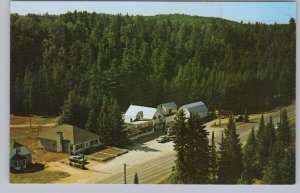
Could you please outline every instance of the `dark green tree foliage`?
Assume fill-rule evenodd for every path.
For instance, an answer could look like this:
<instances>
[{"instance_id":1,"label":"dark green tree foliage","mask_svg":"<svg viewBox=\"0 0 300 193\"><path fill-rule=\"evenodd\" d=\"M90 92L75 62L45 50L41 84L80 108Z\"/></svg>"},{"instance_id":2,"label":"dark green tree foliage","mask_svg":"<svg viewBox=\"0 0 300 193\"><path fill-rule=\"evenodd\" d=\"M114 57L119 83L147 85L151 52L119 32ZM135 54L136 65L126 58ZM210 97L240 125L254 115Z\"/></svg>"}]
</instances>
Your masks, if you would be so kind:
<instances>
[{"instance_id":1,"label":"dark green tree foliage","mask_svg":"<svg viewBox=\"0 0 300 193\"><path fill-rule=\"evenodd\" d=\"M260 169L259 164L258 145L256 137L255 136L255 132L253 127L248 137L247 142L243 149L243 171L241 179L241 183L246 184L252 184L254 179L257 178L258 180L260 171L258 170Z\"/></svg>"},{"instance_id":2,"label":"dark green tree foliage","mask_svg":"<svg viewBox=\"0 0 300 193\"><path fill-rule=\"evenodd\" d=\"M258 130L256 135L259 142L261 141L262 136L265 129L265 126L264 115L262 114L260 119L259 126Z\"/></svg>"},{"instance_id":3,"label":"dark green tree foliage","mask_svg":"<svg viewBox=\"0 0 300 193\"><path fill-rule=\"evenodd\" d=\"M270 141L269 148L269 152L273 151L272 150L272 148L276 140L276 136L275 127L273 121L272 116L270 116L268 127L269 132L268 130Z\"/></svg>"},{"instance_id":4,"label":"dark green tree foliage","mask_svg":"<svg viewBox=\"0 0 300 193\"><path fill-rule=\"evenodd\" d=\"M264 183L269 184L281 184L283 180L282 178L281 165L283 159L284 161L285 153L284 146L282 142L280 141L276 141L272 149L271 155L266 168L264 171L263 180Z\"/></svg>"},{"instance_id":5,"label":"dark green tree foliage","mask_svg":"<svg viewBox=\"0 0 300 193\"><path fill-rule=\"evenodd\" d=\"M179 111L177 115L177 120L175 126L175 133L174 148L177 152L176 168L175 169L176 174L178 183L193 184L203 184L209 182L209 147L208 132L205 130L199 115L192 113L186 124L186 119L183 111Z\"/></svg>"},{"instance_id":6,"label":"dark green tree foliage","mask_svg":"<svg viewBox=\"0 0 300 193\"><path fill-rule=\"evenodd\" d=\"M270 136L271 140L269 141L275 141L270 149L271 151L268 161L265 167L265 169L263 173L263 182L267 184L294 184L295 182L295 142L294 140L289 141L289 143L285 145L283 140L281 140L285 138L280 138L279 134L277 138L275 135L275 131L273 128L272 135ZM286 120L284 125L289 125L289 124L288 120ZM267 125L272 125L272 119L270 119L270 123Z\"/></svg>"},{"instance_id":7,"label":"dark green tree foliage","mask_svg":"<svg viewBox=\"0 0 300 193\"><path fill-rule=\"evenodd\" d=\"M94 95L110 95L118 101L121 111L125 111L130 103L155 106L162 101L175 101L180 105L199 100L203 100L211 108L221 105L225 109L231 109L240 114L246 106L249 113L267 108L280 102L285 102L295 98L295 53L296 47L295 22L292 18L289 24L280 24L268 25L259 23L253 24L239 23L221 19L182 15L137 16L100 14L83 12L70 12L60 15L37 15L31 14L24 16L15 14L11 14L11 113L16 114L59 115L70 90L74 90L82 102Z\"/></svg>"},{"instance_id":8,"label":"dark green tree foliage","mask_svg":"<svg viewBox=\"0 0 300 193\"><path fill-rule=\"evenodd\" d=\"M125 131L123 131L125 128L123 119L121 113L117 104L116 100L109 96L108 97L104 95L102 99L102 101L100 111L97 118L96 124L97 128L96 133L100 135L100 141L105 145L110 145L121 146L125 144L127 142L126 135Z\"/></svg>"},{"instance_id":9,"label":"dark green tree foliage","mask_svg":"<svg viewBox=\"0 0 300 193\"><path fill-rule=\"evenodd\" d=\"M227 183L227 178L229 174L228 173L228 158L227 153L228 155L228 149L224 136L223 132L222 130L221 141L219 144L220 148L219 149L218 170L217 174L218 176L218 181L217 179L218 184L223 184Z\"/></svg>"},{"instance_id":10,"label":"dark green tree foliage","mask_svg":"<svg viewBox=\"0 0 300 193\"><path fill-rule=\"evenodd\" d=\"M62 108L62 112L60 117L60 121L58 121L62 124L69 124L74 125L80 128L84 128L84 125L86 121L86 115L87 111L86 107L83 103L80 98L75 91L70 91L68 95L68 97L64 104Z\"/></svg>"},{"instance_id":11,"label":"dark green tree foliage","mask_svg":"<svg viewBox=\"0 0 300 193\"><path fill-rule=\"evenodd\" d=\"M272 118L271 116L270 119L266 126L265 126L261 136L261 140L259 142L259 152L261 165L264 167L267 164L269 156L272 150L273 145L275 141L275 130Z\"/></svg>"},{"instance_id":12,"label":"dark green tree foliage","mask_svg":"<svg viewBox=\"0 0 300 193\"><path fill-rule=\"evenodd\" d=\"M209 181L209 144L208 133L205 129L205 127L202 123L200 116L196 113L191 113L190 117L188 120L188 124L187 131L188 129L187 144L187 150L186 154L189 159L188 160L188 183L195 184L207 184Z\"/></svg>"},{"instance_id":13,"label":"dark green tree foliage","mask_svg":"<svg viewBox=\"0 0 300 193\"><path fill-rule=\"evenodd\" d=\"M180 110L176 115L176 121L174 127L175 134L174 143L174 149L177 153L176 156L177 158L175 162L176 165L175 168L176 175L175 175L177 179L175 180L179 183L185 183L188 178L188 166L189 159L187 155L186 156L187 148L187 128L186 119L184 111Z\"/></svg>"},{"instance_id":14,"label":"dark green tree foliage","mask_svg":"<svg viewBox=\"0 0 300 193\"><path fill-rule=\"evenodd\" d=\"M217 181L218 162L217 162L218 160L215 141L214 134L214 132L212 132L211 142L210 149L210 168L211 180L214 185Z\"/></svg>"},{"instance_id":15,"label":"dark green tree foliage","mask_svg":"<svg viewBox=\"0 0 300 193\"><path fill-rule=\"evenodd\" d=\"M87 121L85 125L85 129L91 132L96 133L98 128L97 123L97 119L99 112L100 111L96 108L92 108L89 113Z\"/></svg>"},{"instance_id":16,"label":"dark green tree foliage","mask_svg":"<svg viewBox=\"0 0 300 193\"><path fill-rule=\"evenodd\" d=\"M139 184L139 181L137 173L135 173L134 180L134 184Z\"/></svg>"},{"instance_id":17,"label":"dark green tree foliage","mask_svg":"<svg viewBox=\"0 0 300 193\"><path fill-rule=\"evenodd\" d=\"M223 169L225 174L221 179L225 184L235 184L240 179L242 171L243 171L242 158L242 151L239 136L236 132L236 128L233 115L232 114L229 118L229 123L228 121L227 127L224 131L225 137L224 136L224 141L226 149L225 154L225 164ZM222 152L220 152L220 153L222 157Z\"/></svg>"},{"instance_id":18,"label":"dark green tree foliage","mask_svg":"<svg viewBox=\"0 0 300 193\"><path fill-rule=\"evenodd\" d=\"M291 139L291 135L288 119L287 115L287 111L288 110L284 109L281 111L280 120L280 125L278 129L278 135L279 141L280 139L283 143L285 148L286 147L287 148L289 144Z\"/></svg>"},{"instance_id":19,"label":"dark green tree foliage","mask_svg":"<svg viewBox=\"0 0 300 193\"><path fill-rule=\"evenodd\" d=\"M295 147L293 144L285 153L285 155L283 160L280 166L281 176L281 183L284 184L295 184L295 175L296 171L295 162Z\"/></svg>"}]
</instances>

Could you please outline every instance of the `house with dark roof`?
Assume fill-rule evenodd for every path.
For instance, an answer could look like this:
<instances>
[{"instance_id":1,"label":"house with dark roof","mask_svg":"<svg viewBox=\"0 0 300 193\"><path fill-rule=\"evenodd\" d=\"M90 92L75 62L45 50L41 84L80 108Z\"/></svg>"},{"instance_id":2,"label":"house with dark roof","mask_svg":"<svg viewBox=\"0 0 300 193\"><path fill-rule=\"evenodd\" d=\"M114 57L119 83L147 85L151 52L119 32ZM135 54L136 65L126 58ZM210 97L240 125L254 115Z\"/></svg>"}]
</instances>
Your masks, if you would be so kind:
<instances>
[{"instance_id":1,"label":"house with dark roof","mask_svg":"<svg viewBox=\"0 0 300 193\"><path fill-rule=\"evenodd\" d=\"M197 101L199 102L196 102L184 105L179 108L178 111L183 110L185 112L186 118L189 118L191 113L195 113L199 114L200 118L206 118L208 114L208 109L206 105L201 101Z\"/></svg>"},{"instance_id":2,"label":"house with dark roof","mask_svg":"<svg viewBox=\"0 0 300 193\"><path fill-rule=\"evenodd\" d=\"M66 124L64 124L56 127L40 134L38 137L38 146L43 149L50 151L59 152L63 152L73 154L75 154L92 147L96 147L100 145L99 136L95 134L85 130L78 128L78 127Z\"/></svg>"},{"instance_id":3,"label":"house with dark roof","mask_svg":"<svg viewBox=\"0 0 300 193\"><path fill-rule=\"evenodd\" d=\"M160 128L166 128L170 127L174 125L175 115L177 111L177 106L175 102L166 102L168 103L163 103L157 106L157 110L162 114L162 117L158 117L160 120Z\"/></svg>"},{"instance_id":4,"label":"house with dark roof","mask_svg":"<svg viewBox=\"0 0 300 193\"><path fill-rule=\"evenodd\" d=\"M10 140L10 168L11 168L18 171L25 169L29 166L28 165L32 163L32 158L31 151L25 146L19 143L14 140Z\"/></svg>"}]
</instances>

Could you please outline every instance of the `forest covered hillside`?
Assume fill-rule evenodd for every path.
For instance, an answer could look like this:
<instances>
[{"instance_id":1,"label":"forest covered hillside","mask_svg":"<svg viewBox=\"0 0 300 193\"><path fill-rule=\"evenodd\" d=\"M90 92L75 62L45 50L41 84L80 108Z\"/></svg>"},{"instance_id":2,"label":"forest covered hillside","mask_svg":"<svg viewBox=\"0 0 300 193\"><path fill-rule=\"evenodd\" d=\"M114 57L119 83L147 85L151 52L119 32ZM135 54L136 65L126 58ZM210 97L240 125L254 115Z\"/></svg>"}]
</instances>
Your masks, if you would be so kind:
<instances>
[{"instance_id":1,"label":"forest covered hillside","mask_svg":"<svg viewBox=\"0 0 300 193\"><path fill-rule=\"evenodd\" d=\"M213 110L218 107L240 113L246 111L253 112L295 99L296 39L295 31L296 27L295 21L292 17L289 24L277 24L269 25L257 23L253 24L239 23L221 19L182 15L133 16L100 14L75 11L60 15L39 15L31 14L24 16L11 14L11 113L19 115L35 114L40 115L59 115L65 103L74 103L80 117L83 126L92 112L101 107L104 101L112 105L119 106L123 112L131 104L135 104L147 106L155 106L163 102L173 101L180 105L200 100L206 103L209 109Z\"/></svg>"}]
</instances>

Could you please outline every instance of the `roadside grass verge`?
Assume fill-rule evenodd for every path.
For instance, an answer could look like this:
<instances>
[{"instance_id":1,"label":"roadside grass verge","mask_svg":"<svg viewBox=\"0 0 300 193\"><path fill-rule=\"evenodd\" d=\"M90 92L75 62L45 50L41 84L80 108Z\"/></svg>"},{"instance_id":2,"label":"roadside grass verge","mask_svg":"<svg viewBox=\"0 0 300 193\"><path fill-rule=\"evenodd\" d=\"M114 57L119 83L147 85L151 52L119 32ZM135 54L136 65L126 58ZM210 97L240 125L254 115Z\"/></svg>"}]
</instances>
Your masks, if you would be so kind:
<instances>
[{"instance_id":1,"label":"roadside grass verge","mask_svg":"<svg viewBox=\"0 0 300 193\"><path fill-rule=\"evenodd\" d=\"M42 184L51 183L52 181L56 181L59 179L64 178L70 176L68 173L60 171L47 171L43 170L38 172L32 173L24 173L14 174L10 173L10 183L23 184Z\"/></svg>"}]
</instances>

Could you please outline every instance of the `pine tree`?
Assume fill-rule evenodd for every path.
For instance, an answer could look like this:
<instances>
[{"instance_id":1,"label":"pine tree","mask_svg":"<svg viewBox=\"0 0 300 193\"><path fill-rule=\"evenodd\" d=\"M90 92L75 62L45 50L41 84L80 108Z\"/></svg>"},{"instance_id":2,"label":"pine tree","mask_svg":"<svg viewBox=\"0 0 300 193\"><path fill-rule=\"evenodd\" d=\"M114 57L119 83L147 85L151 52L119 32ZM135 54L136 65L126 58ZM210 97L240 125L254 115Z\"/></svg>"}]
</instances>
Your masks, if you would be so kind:
<instances>
[{"instance_id":1,"label":"pine tree","mask_svg":"<svg viewBox=\"0 0 300 193\"><path fill-rule=\"evenodd\" d=\"M112 105L111 103L112 109L111 108L112 115L111 113L112 121L112 134L113 138L111 142L112 145L121 147L127 144L128 142L127 133L123 130L125 130L125 125L120 108L119 107L116 100L114 99L112 99Z\"/></svg>"},{"instance_id":2,"label":"pine tree","mask_svg":"<svg viewBox=\"0 0 300 193\"><path fill-rule=\"evenodd\" d=\"M258 178L259 170L259 158L257 148L258 147L257 140L256 140L254 128L253 127L248 137L247 142L243 149L243 162L244 168L243 166L243 171L241 179L241 183L247 184L251 184L253 183L253 179Z\"/></svg>"},{"instance_id":3,"label":"pine tree","mask_svg":"<svg viewBox=\"0 0 300 193\"><path fill-rule=\"evenodd\" d=\"M98 115L97 122L98 128L97 133L100 137L100 140L103 145L110 145L108 144L112 141L111 128L111 121L110 112L109 99L108 100L107 96L103 95L102 98L101 107L100 111Z\"/></svg>"},{"instance_id":4,"label":"pine tree","mask_svg":"<svg viewBox=\"0 0 300 193\"><path fill-rule=\"evenodd\" d=\"M202 123L200 116L196 113L191 113L190 117L188 120L188 127L187 146L186 155L189 159L188 160L187 172L188 178L188 183L195 184L203 184L208 183L209 175L209 146L208 133L205 129L205 127Z\"/></svg>"},{"instance_id":5,"label":"pine tree","mask_svg":"<svg viewBox=\"0 0 300 193\"><path fill-rule=\"evenodd\" d=\"M85 112L84 105L81 103L80 98L77 93L73 90L69 92L68 97L64 104L62 108L62 112L61 112L59 124L68 124L76 126L80 128L83 128L86 121L83 115Z\"/></svg>"},{"instance_id":6,"label":"pine tree","mask_svg":"<svg viewBox=\"0 0 300 193\"><path fill-rule=\"evenodd\" d=\"M261 139L261 137L263 133L265 127L264 116L262 113L260 120L259 127L257 133L257 137L256 137L258 140L259 142Z\"/></svg>"},{"instance_id":7,"label":"pine tree","mask_svg":"<svg viewBox=\"0 0 300 193\"><path fill-rule=\"evenodd\" d=\"M139 184L139 181L138 176L136 171L134 178L134 184Z\"/></svg>"},{"instance_id":8,"label":"pine tree","mask_svg":"<svg viewBox=\"0 0 300 193\"><path fill-rule=\"evenodd\" d=\"M240 179L243 167L242 162L242 151L239 136L236 131L236 128L233 115L232 114L229 118L229 123L228 121L227 127L224 131L225 135L225 140L228 150L226 157L227 157L228 164L226 169L227 171L228 176L227 183L234 184Z\"/></svg>"},{"instance_id":9,"label":"pine tree","mask_svg":"<svg viewBox=\"0 0 300 193\"><path fill-rule=\"evenodd\" d=\"M174 141L174 149L177 153L176 157L177 157L176 161L175 162L175 176L177 177L176 181L179 183L185 183L187 180L188 176L187 172L188 162L188 157L186 156L187 146L187 137L186 139L187 133L186 118L183 109L176 114L176 121L174 127L175 136Z\"/></svg>"},{"instance_id":10,"label":"pine tree","mask_svg":"<svg viewBox=\"0 0 300 193\"><path fill-rule=\"evenodd\" d=\"M284 159L284 156L285 152L283 143L280 141L276 141L273 147L271 155L265 170L264 171L263 179L263 183L270 184L278 184L282 183L282 177L280 168L282 160Z\"/></svg>"},{"instance_id":11,"label":"pine tree","mask_svg":"<svg viewBox=\"0 0 300 193\"><path fill-rule=\"evenodd\" d=\"M269 152L272 152L272 149L274 144L276 140L275 126L274 125L273 120L271 115L270 117L268 126L269 126L268 130L269 128L269 135L270 141L269 148Z\"/></svg>"},{"instance_id":12,"label":"pine tree","mask_svg":"<svg viewBox=\"0 0 300 193\"><path fill-rule=\"evenodd\" d=\"M96 133L97 133L97 126L98 128L97 121L98 113L96 108L92 108L89 113L87 121L85 125L85 129L91 132Z\"/></svg>"},{"instance_id":13,"label":"pine tree","mask_svg":"<svg viewBox=\"0 0 300 193\"><path fill-rule=\"evenodd\" d=\"M256 137L258 145L257 149L259 156L259 170L261 171L265 165L266 161L269 158L265 156L265 148L266 150L265 141L264 143L265 139L264 137L266 132L265 126L264 115L262 114L261 116L259 125L258 130L256 134ZM262 175L261 173L260 176Z\"/></svg>"},{"instance_id":14,"label":"pine tree","mask_svg":"<svg viewBox=\"0 0 300 193\"><path fill-rule=\"evenodd\" d=\"M278 135L279 141L280 139L283 143L285 148L287 148L289 145L291 138L291 134L290 130L289 125L287 114L287 113L286 109L283 109L280 116L280 125L278 129Z\"/></svg>"},{"instance_id":15,"label":"pine tree","mask_svg":"<svg viewBox=\"0 0 300 193\"><path fill-rule=\"evenodd\" d=\"M283 160L280 166L281 178L281 183L284 184L295 184L295 173L296 169L295 164L295 147L293 144L292 147L288 148L286 152Z\"/></svg>"},{"instance_id":16,"label":"pine tree","mask_svg":"<svg viewBox=\"0 0 300 193\"><path fill-rule=\"evenodd\" d=\"M228 158L227 153L228 155L228 149L224 136L223 132L222 130L221 141L219 144L220 148L219 147L219 152L218 152L220 156L219 155L218 166L218 171L217 173L218 177L218 181L217 179L218 184L223 184L227 183L228 177Z\"/></svg>"},{"instance_id":17,"label":"pine tree","mask_svg":"<svg viewBox=\"0 0 300 193\"><path fill-rule=\"evenodd\" d=\"M218 167L217 158L218 160L217 155L215 141L214 134L214 130L212 133L210 149L210 172L212 179L212 183L215 184L217 179L217 175Z\"/></svg>"}]
</instances>

